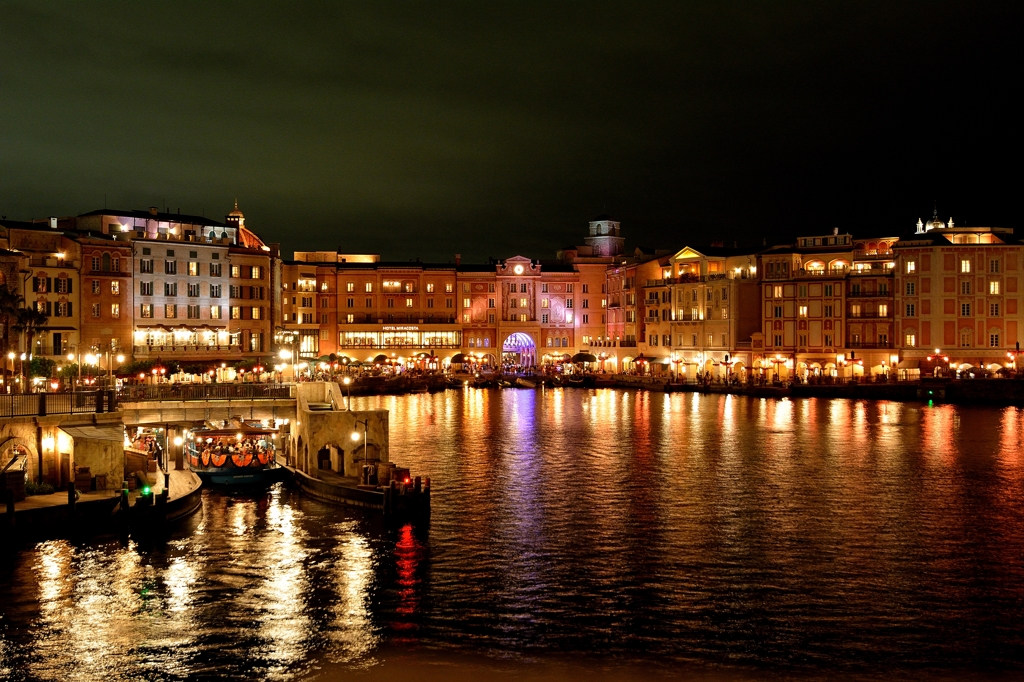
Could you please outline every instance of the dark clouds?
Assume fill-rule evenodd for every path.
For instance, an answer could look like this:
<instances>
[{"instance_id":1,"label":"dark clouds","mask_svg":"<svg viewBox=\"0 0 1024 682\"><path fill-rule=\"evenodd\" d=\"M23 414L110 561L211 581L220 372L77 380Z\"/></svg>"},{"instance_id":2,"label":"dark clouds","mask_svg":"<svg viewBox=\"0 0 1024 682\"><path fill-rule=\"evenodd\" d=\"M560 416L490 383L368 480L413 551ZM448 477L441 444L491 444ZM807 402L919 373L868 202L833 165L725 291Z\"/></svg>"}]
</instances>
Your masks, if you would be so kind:
<instances>
[{"instance_id":1,"label":"dark clouds","mask_svg":"<svg viewBox=\"0 0 1024 682\"><path fill-rule=\"evenodd\" d=\"M894 234L906 229L938 199L942 215L962 223L1017 226L1020 137L1015 101L1020 75L1017 3L396 3L33 3L0 3L0 212L18 218L82 212L103 206L137 208L156 205L222 217L236 195L253 228L290 250L318 247L379 251L387 258L449 259L457 251L471 259L520 253L541 258L580 238L589 218L606 211L620 218L630 244L671 247L717 237L750 241L841 226L859 233Z\"/></svg>"}]
</instances>

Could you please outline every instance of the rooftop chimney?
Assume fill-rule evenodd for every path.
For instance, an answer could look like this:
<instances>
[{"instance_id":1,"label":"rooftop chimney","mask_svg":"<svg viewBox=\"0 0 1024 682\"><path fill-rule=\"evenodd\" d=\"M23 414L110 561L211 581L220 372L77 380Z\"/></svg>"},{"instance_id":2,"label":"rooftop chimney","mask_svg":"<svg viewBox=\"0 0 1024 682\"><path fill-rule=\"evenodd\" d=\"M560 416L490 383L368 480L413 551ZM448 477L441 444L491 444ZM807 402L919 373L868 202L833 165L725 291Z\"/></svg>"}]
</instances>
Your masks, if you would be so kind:
<instances>
[{"instance_id":1,"label":"rooftop chimney","mask_svg":"<svg viewBox=\"0 0 1024 682\"><path fill-rule=\"evenodd\" d=\"M724 246L724 244L723 240L712 240L710 244L711 247L718 247L720 248Z\"/></svg>"},{"instance_id":2,"label":"rooftop chimney","mask_svg":"<svg viewBox=\"0 0 1024 682\"><path fill-rule=\"evenodd\" d=\"M455 254L455 262L456 266L460 265L461 263L461 254L456 253L458 254Z\"/></svg>"},{"instance_id":3,"label":"rooftop chimney","mask_svg":"<svg viewBox=\"0 0 1024 682\"><path fill-rule=\"evenodd\" d=\"M51 229L56 229L58 225L57 224L57 218L53 216L49 217L49 225Z\"/></svg>"},{"instance_id":4,"label":"rooftop chimney","mask_svg":"<svg viewBox=\"0 0 1024 682\"><path fill-rule=\"evenodd\" d=\"M150 207L149 208L149 213L155 217L158 213L158 207L152 206Z\"/></svg>"}]
</instances>

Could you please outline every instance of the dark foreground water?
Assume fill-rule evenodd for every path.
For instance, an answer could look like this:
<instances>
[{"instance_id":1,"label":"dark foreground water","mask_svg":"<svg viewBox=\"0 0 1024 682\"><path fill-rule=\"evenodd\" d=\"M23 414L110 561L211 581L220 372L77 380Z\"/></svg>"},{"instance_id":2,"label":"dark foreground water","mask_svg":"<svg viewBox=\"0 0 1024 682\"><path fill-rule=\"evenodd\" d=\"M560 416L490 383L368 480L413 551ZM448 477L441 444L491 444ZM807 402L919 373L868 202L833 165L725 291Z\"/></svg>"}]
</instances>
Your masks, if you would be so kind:
<instances>
[{"instance_id":1,"label":"dark foreground water","mask_svg":"<svg viewBox=\"0 0 1024 682\"><path fill-rule=\"evenodd\" d=\"M467 391L355 400L354 407L379 406L392 410L391 458L430 474L435 486L430 526L385 528L378 519L312 502L280 487L260 496L205 495L203 512L165 541L43 542L0 559L0 679L182 679L190 677L411 679L544 678L757 677L781 673L796 677L1009 676L1024 672L1024 410L833 400L776 401L731 397L602 390Z\"/></svg>"}]
</instances>

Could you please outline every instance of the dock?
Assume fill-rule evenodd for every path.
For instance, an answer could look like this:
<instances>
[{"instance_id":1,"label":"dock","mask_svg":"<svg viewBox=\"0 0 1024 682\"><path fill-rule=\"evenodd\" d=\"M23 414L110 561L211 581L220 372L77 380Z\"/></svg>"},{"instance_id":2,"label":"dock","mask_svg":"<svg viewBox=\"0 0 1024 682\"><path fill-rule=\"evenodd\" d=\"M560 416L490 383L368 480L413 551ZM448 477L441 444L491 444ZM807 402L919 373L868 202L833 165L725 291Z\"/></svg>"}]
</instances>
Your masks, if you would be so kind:
<instances>
[{"instance_id":1,"label":"dock","mask_svg":"<svg viewBox=\"0 0 1024 682\"><path fill-rule=\"evenodd\" d=\"M164 473L158 472L155 481L150 484L150 496L143 496L141 491L116 490L82 491L73 488L43 495L30 495L18 501L8 498L0 507L0 537L11 535L60 537L74 534L115 532L127 528L136 532L158 528L191 515L201 508L202 481L192 471L174 469L167 476L169 486L164 495Z\"/></svg>"}]
</instances>

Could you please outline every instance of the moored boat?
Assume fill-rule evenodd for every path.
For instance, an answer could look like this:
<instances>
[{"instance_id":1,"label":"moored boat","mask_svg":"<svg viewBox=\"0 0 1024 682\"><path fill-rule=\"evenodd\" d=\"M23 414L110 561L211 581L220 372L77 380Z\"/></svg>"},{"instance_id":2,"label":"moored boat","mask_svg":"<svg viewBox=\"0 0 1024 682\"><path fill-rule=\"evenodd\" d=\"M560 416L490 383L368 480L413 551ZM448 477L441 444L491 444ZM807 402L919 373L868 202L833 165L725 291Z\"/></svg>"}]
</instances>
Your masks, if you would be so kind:
<instances>
[{"instance_id":1,"label":"moored boat","mask_svg":"<svg viewBox=\"0 0 1024 682\"><path fill-rule=\"evenodd\" d=\"M249 487L266 486L282 479L286 470L277 463L274 441L278 430L258 422L237 420L217 424L209 423L188 433L186 452L189 468L205 482L213 485L229 487Z\"/></svg>"}]
</instances>

